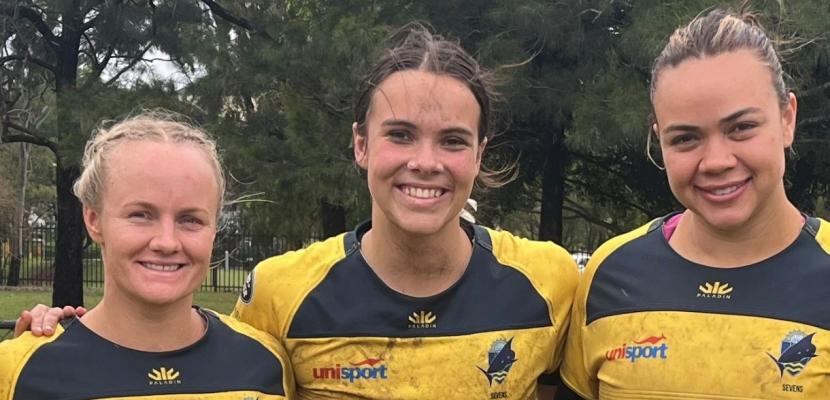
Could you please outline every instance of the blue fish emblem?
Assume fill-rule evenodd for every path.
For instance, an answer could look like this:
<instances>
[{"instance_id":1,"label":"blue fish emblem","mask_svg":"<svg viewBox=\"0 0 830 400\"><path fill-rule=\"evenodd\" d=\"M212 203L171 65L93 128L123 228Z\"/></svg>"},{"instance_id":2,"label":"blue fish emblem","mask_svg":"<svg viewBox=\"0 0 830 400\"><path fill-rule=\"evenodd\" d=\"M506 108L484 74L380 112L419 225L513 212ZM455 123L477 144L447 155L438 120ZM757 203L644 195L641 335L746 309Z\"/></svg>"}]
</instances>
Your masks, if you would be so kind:
<instances>
[{"instance_id":1,"label":"blue fish emblem","mask_svg":"<svg viewBox=\"0 0 830 400\"><path fill-rule=\"evenodd\" d=\"M785 371L792 376L798 375L812 358L816 357L816 346L812 343L812 339L815 333L806 335L802 332L795 331L791 333L782 341L780 357L776 359L773 355L767 353L770 358L774 361L779 369L782 377Z\"/></svg>"},{"instance_id":2,"label":"blue fish emblem","mask_svg":"<svg viewBox=\"0 0 830 400\"><path fill-rule=\"evenodd\" d=\"M503 383L512 365L517 361L515 353L512 349L512 342L513 338L507 341L499 340L494 342L488 354L488 361L489 365L486 370L476 366L487 378L491 387L494 380L498 383Z\"/></svg>"}]
</instances>

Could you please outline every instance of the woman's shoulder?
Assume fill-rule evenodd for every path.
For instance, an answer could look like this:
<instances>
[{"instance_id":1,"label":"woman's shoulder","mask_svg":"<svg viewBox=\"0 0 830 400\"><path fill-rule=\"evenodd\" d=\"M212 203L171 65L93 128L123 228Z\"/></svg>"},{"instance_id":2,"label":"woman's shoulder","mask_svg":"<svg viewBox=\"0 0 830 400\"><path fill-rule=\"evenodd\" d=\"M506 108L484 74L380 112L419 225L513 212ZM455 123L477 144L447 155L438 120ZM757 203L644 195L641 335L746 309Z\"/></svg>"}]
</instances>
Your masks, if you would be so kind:
<instances>
[{"instance_id":1,"label":"woman's shoulder","mask_svg":"<svg viewBox=\"0 0 830 400\"><path fill-rule=\"evenodd\" d=\"M487 234L493 250L497 257L503 257L528 261L542 255L556 259L565 260L571 260L569 253L565 248L551 241L547 241L530 239L512 233L508 231L480 226L479 230Z\"/></svg>"},{"instance_id":2,"label":"woman's shoulder","mask_svg":"<svg viewBox=\"0 0 830 400\"><path fill-rule=\"evenodd\" d=\"M268 258L260 262L255 268L258 274L268 273L282 275L286 273L313 273L321 268L326 268L330 266L346 256L346 237L349 233L344 233L311 244L301 249L287 252L279 255Z\"/></svg>"}]
</instances>

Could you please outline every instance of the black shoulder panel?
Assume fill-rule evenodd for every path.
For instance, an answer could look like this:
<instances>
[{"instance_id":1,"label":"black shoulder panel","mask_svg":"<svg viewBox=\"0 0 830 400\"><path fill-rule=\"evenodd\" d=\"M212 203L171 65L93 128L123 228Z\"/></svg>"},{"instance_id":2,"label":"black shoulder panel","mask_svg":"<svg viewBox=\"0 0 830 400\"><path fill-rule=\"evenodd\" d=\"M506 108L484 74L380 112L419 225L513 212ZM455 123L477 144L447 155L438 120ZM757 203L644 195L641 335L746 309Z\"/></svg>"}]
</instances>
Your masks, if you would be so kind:
<instances>
[{"instance_id":1,"label":"black shoulder panel","mask_svg":"<svg viewBox=\"0 0 830 400\"><path fill-rule=\"evenodd\" d=\"M80 399L122 397L147 395L218 393L241 390L253 390L275 395L284 395L282 365L277 357L255 340L234 331L206 311L209 327L207 333L200 341L185 349L169 352L151 353L122 348L97 336L77 320L54 342L44 345L34 353L20 373L14 399Z\"/></svg>"},{"instance_id":2,"label":"black shoulder panel","mask_svg":"<svg viewBox=\"0 0 830 400\"><path fill-rule=\"evenodd\" d=\"M499 264L492 252L489 235L483 228L475 227L471 233L474 237L473 254L464 274L458 282L443 293L427 298L417 298L403 295L386 286L367 264L359 251L358 238L352 234L345 235L347 254L345 258L333 266L325 278L308 295L301 304L291 323L288 334L289 338L344 337L364 336L375 337L410 337L462 335L497 330L551 326L548 305L523 273L517 269Z\"/></svg>"},{"instance_id":3,"label":"black shoulder panel","mask_svg":"<svg viewBox=\"0 0 830 400\"><path fill-rule=\"evenodd\" d=\"M712 268L686 261L670 248L660 229L656 229L623 245L600 262L589 289L586 308L587 324L607 316L646 311L680 311L744 315L798 322L830 330L830 314L827 310L827 302L830 297L830 258L821 248L810 231L808 224L793 244L777 255L756 264L738 268Z\"/></svg>"}]
</instances>

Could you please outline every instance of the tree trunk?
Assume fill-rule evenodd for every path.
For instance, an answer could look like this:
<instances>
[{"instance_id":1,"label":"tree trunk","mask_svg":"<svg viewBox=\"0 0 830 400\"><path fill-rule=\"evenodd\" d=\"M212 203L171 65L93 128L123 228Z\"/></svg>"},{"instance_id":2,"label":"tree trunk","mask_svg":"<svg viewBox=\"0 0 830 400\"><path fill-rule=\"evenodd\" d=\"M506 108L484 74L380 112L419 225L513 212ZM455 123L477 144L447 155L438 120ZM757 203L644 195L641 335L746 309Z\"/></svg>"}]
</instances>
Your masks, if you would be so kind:
<instances>
[{"instance_id":1,"label":"tree trunk","mask_svg":"<svg viewBox=\"0 0 830 400\"><path fill-rule=\"evenodd\" d=\"M346 211L343 206L331 203L325 198L321 200L321 208L323 235L325 237L329 237L334 236L343 232L346 230Z\"/></svg>"},{"instance_id":2,"label":"tree trunk","mask_svg":"<svg viewBox=\"0 0 830 400\"><path fill-rule=\"evenodd\" d=\"M58 219L54 271L54 282L52 302L53 306L83 306L83 272L82 253L83 223L80 203L71 191L72 185L79 175L79 168L75 165L67 166L62 158L57 157L57 221Z\"/></svg>"},{"instance_id":3,"label":"tree trunk","mask_svg":"<svg viewBox=\"0 0 830 400\"><path fill-rule=\"evenodd\" d=\"M17 253L12 254L9 266L9 270L7 276L7 286L18 286L19 283L21 260L20 256Z\"/></svg>"},{"instance_id":4,"label":"tree trunk","mask_svg":"<svg viewBox=\"0 0 830 400\"><path fill-rule=\"evenodd\" d=\"M18 201L15 212L15 232L16 236L12 242L12 257L10 267L7 276L7 286L18 286L19 284L21 263L23 258L24 226L26 222L26 195L28 184L28 163L31 145L27 143L20 143L19 156L19 178Z\"/></svg>"},{"instance_id":5,"label":"tree trunk","mask_svg":"<svg viewBox=\"0 0 830 400\"><path fill-rule=\"evenodd\" d=\"M72 140L59 140L56 153L57 219L57 229L54 271L53 306L83 306L83 277L82 246L84 231L81 209L81 204L72 192L72 186L79 175L78 154L74 151L77 145L73 145ZM79 52L83 21L79 0L61 2L63 7L61 14L63 26L59 47L56 52L57 58L55 75L57 114L57 124L60 136L66 139L79 132L80 126L73 108L78 106L74 103L79 96L76 91Z\"/></svg>"},{"instance_id":6,"label":"tree trunk","mask_svg":"<svg viewBox=\"0 0 830 400\"><path fill-rule=\"evenodd\" d=\"M565 194L565 171L568 161L564 141L564 135L551 132L546 141L545 150L546 157L543 168L541 211L538 240L549 240L562 244L563 220L563 209Z\"/></svg>"}]
</instances>

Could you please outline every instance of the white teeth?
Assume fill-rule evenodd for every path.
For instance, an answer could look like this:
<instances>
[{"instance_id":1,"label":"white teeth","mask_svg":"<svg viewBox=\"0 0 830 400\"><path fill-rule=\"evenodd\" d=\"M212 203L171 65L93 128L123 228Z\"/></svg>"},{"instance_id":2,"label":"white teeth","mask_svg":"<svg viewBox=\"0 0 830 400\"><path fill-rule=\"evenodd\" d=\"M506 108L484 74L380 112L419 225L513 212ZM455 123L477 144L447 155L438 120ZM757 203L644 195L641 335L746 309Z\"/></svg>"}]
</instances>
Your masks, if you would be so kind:
<instances>
[{"instance_id":1,"label":"white teeth","mask_svg":"<svg viewBox=\"0 0 830 400\"><path fill-rule=\"evenodd\" d=\"M734 192L739 189L740 185L737 185L729 187L715 190L712 192L716 195L722 196L723 195L727 195Z\"/></svg>"},{"instance_id":2,"label":"white teeth","mask_svg":"<svg viewBox=\"0 0 830 400\"><path fill-rule=\"evenodd\" d=\"M437 198L442 194L442 190L438 189L429 189L415 188L406 186L403 190L406 195L410 196L424 199L433 198Z\"/></svg>"},{"instance_id":3,"label":"white teeth","mask_svg":"<svg viewBox=\"0 0 830 400\"><path fill-rule=\"evenodd\" d=\"M147 263L142 263L142 265L146 268L157 271L162 271L167 272L174 271L180 268L181 264L174 264L166 265Z\"/></svg>"}]
</instances>

